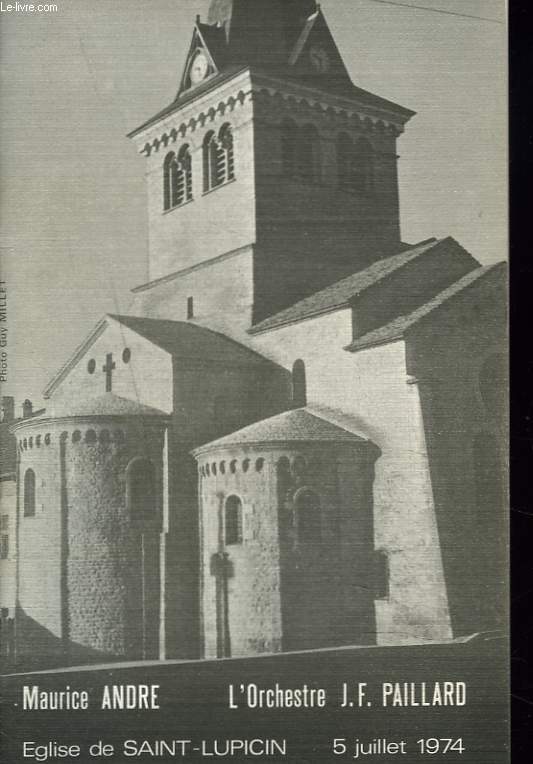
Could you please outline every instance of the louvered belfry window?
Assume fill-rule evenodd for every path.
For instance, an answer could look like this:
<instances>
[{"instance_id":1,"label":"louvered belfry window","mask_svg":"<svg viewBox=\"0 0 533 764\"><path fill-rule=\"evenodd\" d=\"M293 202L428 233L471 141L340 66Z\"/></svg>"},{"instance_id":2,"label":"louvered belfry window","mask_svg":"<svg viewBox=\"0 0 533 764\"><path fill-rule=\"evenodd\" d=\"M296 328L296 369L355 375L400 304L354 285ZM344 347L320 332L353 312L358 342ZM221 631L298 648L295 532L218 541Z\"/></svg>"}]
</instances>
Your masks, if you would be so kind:
<instances>
[{"instance_id":1,"label":"louvered belfry window","mask_svg":"<svg viewBox=\"0 0 533 764\"><path fill-rule=\"evenodd\" d=\"M349 134L341 133L337 140L337 162L339 187L346 191L357 194L365 194L372 193L374 186L374 158L373 149L367 138L361 137L355 144Z\"/></svg>"},{"instance_id":2,"label":"louvered belfry window","mask_svg":"<svg viewBox=\"0 0 533 764\"><path fill-rule=\"evenodd\" d=\"M232 130L230 124L224 124L217 135L213 130L207 133L204 140L204 192L211 190L235 178L234 162L234 143Z\"/></svg>"},{"instance_id":3,"label":"louvered belfry window","mask_svg":"<svg viewBox=\"0 0 533 764\"><path fill-rule=\"evenodd\" d=\"M318 132L315 126L309 123L299 127L292 119L285 119L281 125L281 149L282 169L284 176L308 183L318 183L321 179L321 163L320 140Z\"/></svg>"},{"instance_id":4,"label":"louvered belfry window","mask_svg":"<svg viewBox=\"0 0 533 764\"><path fill-rule=\"evenodd\" d=\"M164 165L164 210L166 211L192 200L193 196L192 165L192 159L189 146L184 144L179 151L177 157L174 152L169 152L165 158Z\"/></svg>"}]
</instances>

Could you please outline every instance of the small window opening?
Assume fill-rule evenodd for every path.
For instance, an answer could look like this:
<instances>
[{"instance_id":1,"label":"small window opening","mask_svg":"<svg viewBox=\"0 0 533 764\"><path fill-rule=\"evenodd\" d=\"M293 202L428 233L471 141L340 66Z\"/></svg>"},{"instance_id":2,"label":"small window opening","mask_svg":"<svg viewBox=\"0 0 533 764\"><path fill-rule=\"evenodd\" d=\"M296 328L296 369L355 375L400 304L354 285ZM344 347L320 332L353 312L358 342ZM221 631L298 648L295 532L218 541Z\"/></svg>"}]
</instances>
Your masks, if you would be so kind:
<instances>
[{"instance_id":1,"label":"small window opening","mask_svg":"<svg viewBox=\"0 0 533 764\"><path fill-rule=\"evenodd\" d=\"M292 372L292 390L293 404L294 408L298 408L305 407L307 404L306 370L304 360L299 359L294 362Z\"/></svg>"},{"instance_id":2,"label":"small window opening","mask_svg":"<svg viewBox=\"0 0 533 764\"><path fill-rule=\"evenodd\" d=\"M231 496L226 500L225 507L225 541L226 545L234 545L241 544L243 540L242 531L242 503L238 496Z\"/></svg>"},{"instance_id":3,"label":"small window opening","mask_svg":"<svg viewBox=\"0 0 533 764\"><path fill-rule=\"evenodd\" d=\"M190 319L194 318L194 299L192 296L187 298L187 319L191 320Z\"/></svg>"},{"instance_id":4,"label":"small window opening","mask_svg":"<svg viewBox=\"0 0 533 764\"><path fill-rule=\"evenodd\" d=\"M25 471L24 482L24 516L29 517L35 515L36 504L35 487L36 482L35 477L35 473L31 468Z\"/></svg>"}]
</instances>

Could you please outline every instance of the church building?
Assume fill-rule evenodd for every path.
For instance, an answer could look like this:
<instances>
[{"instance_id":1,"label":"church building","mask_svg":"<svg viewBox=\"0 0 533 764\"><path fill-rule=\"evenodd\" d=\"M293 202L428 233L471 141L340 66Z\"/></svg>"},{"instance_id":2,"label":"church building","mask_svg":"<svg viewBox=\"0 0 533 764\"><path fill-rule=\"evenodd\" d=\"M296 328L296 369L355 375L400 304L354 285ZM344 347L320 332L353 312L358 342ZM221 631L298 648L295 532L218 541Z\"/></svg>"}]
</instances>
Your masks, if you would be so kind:
<instances>
[{"instance_id":1,"label":"church building","mask_svg":"<svg viewBox=\"0 0 533 764\"><path fill-rule=\"evenodd\" d=\"M346 645L391 645L443 641L497 627L505 609L506 518L505 501L505 313L506 279L504 263L484 267L452 237L407 243L401 239L397 170L399 140L415 112L356 86L351 80L320 6L312 0L212 0L207 20L193 19L190 48L174 100L129 135L145 159L148 195L149 281L133 289L128 315L106 314L45 389L46 409L12 423L16 510L14 520L17 652L21 659L38 651L41 664L150 659L235 657Z\"/></svg>"}]
</instances>

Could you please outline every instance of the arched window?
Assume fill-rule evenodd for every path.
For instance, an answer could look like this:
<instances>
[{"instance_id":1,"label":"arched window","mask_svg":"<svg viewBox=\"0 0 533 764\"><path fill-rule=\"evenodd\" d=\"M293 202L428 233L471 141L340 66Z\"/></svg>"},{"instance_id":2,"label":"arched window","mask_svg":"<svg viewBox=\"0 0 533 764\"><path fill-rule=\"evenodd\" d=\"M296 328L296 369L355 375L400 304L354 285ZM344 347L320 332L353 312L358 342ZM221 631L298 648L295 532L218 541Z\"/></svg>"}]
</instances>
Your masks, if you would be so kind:
<instances>
[{"instance_id":1,"label":"arched window","mask_svg":"<svg viewBox=\"0 0 533 764\"><path fill-rule=\"evenodd\" d=\"M353 187L354 191L361 193L369 193L373 191L374 181L374 170L373 149L367 138L360 138L356 143L354 151L353 180L354 184Z\"/></svg>"},{"instance_id":2,"label":"arched window","mask_svg":"<svg viewBox=\"0 0 533 764\"><path fill-rule=\"evenodd\" d=\"M281 127L281 150L283 173L288 176L294 176L296 172L297 164L298 127L292 120L288 119L282 122Z\"/></svg>"},{"instance_id":3,"label":"arched window","mask_svg":"<svg viewBox=\"0 0 533 764\"><path fill-rule=\"evenodd\" d=\"M373 189L373 180L374 166L372 145L364 138L360 138L355 145L349 135L345 133L340 133L337 140L337 163L339 187L353 193L370 193Z\"/></svg>"},{"instance_id":4,"label":"arched window","mask_svg":"<svg viewBox=\"0 0 533 764\"><path fill-rule=\"evenodd\" d=\"M297 170L298 175L307 182L314 182L319 180L320 172L319 140L318 131L314 125L308 124L302 127L299 132Z\"/></svg>"},{"instance_id":5,"label":"arched window","mask_svg":"<svg viewBox=\"0 0 533 764\"><path fill-rule=\"evenodd\" d=\"M152 462L146 459L138 458L129 463L127 470L127 504L131 519L132 525L142 530L149 526L153 525L156 519L155 514L155 471Z\"/></svg>"},{"instance_id":6,"label":"arched window","mask_svg":"<svg viewBox=\"0 0 533 764\"><path fill-rule=\"evenodd\" d=\"M294 408L299 408L307 406L307 395L306 372L305 364L303 360L299 359L294 362L292 372L292 395Z\"/></svg>"},{"instance_id":7,"label":"arched window","mask_svg":"<svg viewBox=\"0 0 533 764\"><path fill-rule=\"evenodd\" d=\"M233 133L230 124L224 124L219 133L219 142L221 149L221 159L222 163L221 174L223 178L222 182L228 181L234 179L234 150Z\"/></svg>"},{"instance_id":8,"label":"arched window","mask_svg":"<svg viewBox=\"0 0 533 764\"><path fill-rule=\"evenodd\" d=\"M321 517L320 500L318 494L310 489L304 488L296 494L294 502L295 515L298 543L315 545L320 543L321 539Z\"/></svg>"},{"instance_id":9,"label":"arched window","mask_svg":"<svg viewBox=\"0 0 533 764\"><path fill-rule=\"evenodd\" d=\"M192 159L189 146L185 144L180 150L177 159L176 194L175 202L174 206L180 205L188 201L192 200Z\"/></svg>"},{"instance_id":10,"label":"arched window","mask_svg":"<svg viewBox=\"0 0 533 764\"><path fill-rule=\"evenodd\" d=\"M174 191L176 187L177 173L177 166L175 152L169 152L166 156L164 162L164 210L167 211L173 207Z\"/></svg>"},{"instance_id":11,"label":"arched window","mask_svg":"<svg viewBox=\"0 0 533 764\"><path fill-rule=\"evenodd\" d=\"M230 180L234 180L234 150L232 130L230 124L224 124L220 130L218 136L212 131L208 132L204 139L203 150L204 172L204 193Z\"/></svg>"},{"instance_id":12,"label":"arched window","mask_svg":"<svg viewBox=\"0 0 533 764\"><path fill-rule=\"evenodd\" d=\"M292 176L307 182L315 182L320 180L321 170L320 143L318 131L314 125L308 124L300 127L290 119L286 119L280 125L281 139L281 151L283 174L287 176Z\"/></svg>"},{"instance_id":13,"label":"arched window","mask_svg":"<svg viewBox=\"0 0 533 764\"><path fill-rule=\"evenodd\" d=\"M239 497L235 496L231 496L226 500L224 518L225 528L225 545L234 545L241 544L243 539L242 530L242 503Z\"/></svg>"},{"instance_id":14,"label":"arched window","mask_svg":"<svg viewBox=\"0 0 533 764\"><path fill-rule=\"evenodd\" d=\"M24 516L29 517L35 515L36 507L36 494L35 496L36 487L35 472L31 469L27 469L24 476Z\"/></svg>"},{"instance_id":15,"label":"arched window","mask_svg":"<svg viewBox=\"0 0 533 764\"><path fill-rule=\"evenodd\" d=\"M204 192L210 190L215 184L216 175L217 153L218 149L216 136L214 132L210 131L205 136L203 144L203 157L204 179Z\"/></svg>"},{"instance_id":16,"label":"arched window","mask_svg":"<svg viewBox=\"0 0 533 764\"><path fill-rule=\"evenodd\" d=\"M164 163L164 211L168 210L192 200L192 159L189 146L185 144L180 150L177 157L174 152L170 152L165 158Z\"/></svg>"}]
</instances>

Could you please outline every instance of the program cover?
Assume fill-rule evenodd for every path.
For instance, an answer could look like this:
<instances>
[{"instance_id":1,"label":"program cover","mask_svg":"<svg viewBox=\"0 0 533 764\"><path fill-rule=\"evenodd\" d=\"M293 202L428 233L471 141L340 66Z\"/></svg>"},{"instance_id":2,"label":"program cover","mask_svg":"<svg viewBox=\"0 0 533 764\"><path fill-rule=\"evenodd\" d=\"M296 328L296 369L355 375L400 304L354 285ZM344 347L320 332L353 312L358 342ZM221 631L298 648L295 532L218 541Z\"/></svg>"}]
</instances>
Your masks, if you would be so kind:
<instances>
[{"instance_id":1,"label":"program cover","mask_svg":"<svg viewBox=\"0 0 533 764\"><path fill-rule=\"evenodd\" d=\"M0 551L1 660L0 753L1 762L186 761L345 762L442 761L487 764L508 763L507 235L506 8L501 0L112 0L0 4L1 126L0 381L2 385Z\"/></svg>"}]
</instances>

